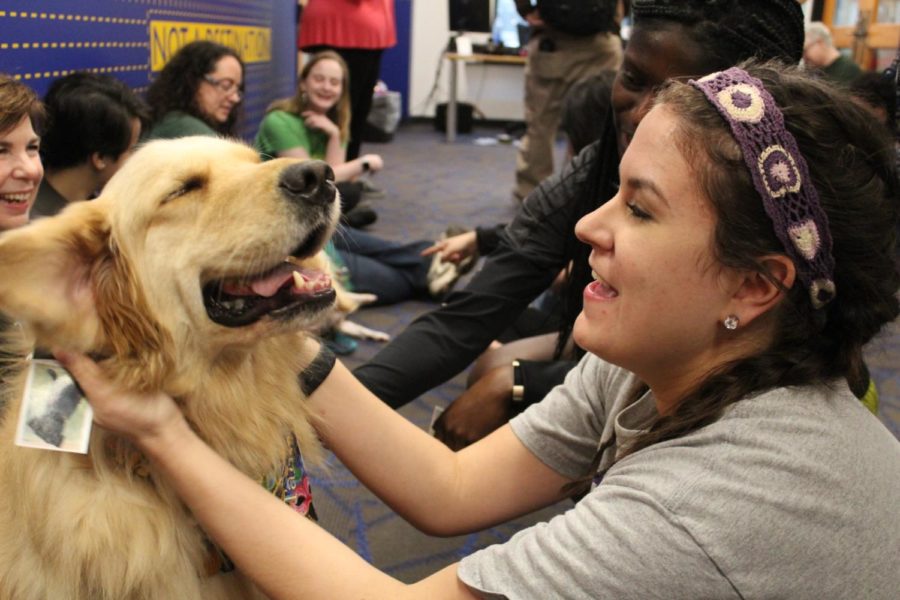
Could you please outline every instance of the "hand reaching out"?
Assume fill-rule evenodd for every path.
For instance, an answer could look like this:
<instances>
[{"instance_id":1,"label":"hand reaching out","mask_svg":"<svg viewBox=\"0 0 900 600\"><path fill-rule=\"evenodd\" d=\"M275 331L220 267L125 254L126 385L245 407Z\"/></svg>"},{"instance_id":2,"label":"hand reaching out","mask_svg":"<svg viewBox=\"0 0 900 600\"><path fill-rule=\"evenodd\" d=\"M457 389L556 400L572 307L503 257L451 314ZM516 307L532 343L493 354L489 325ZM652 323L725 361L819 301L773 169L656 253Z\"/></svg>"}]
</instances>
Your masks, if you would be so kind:
<instances>
[{"instance_id":1,"label":"hand reaching out","mask_svg":"<svg viewBox=\"0 0 900 600\"><path fill-rule=\"evenodd\" d=\"M484 437L507 422L511 415L510 408L512 396L513 375L511 366L503 365L489 371L471 387L452 403L447 408L434 423L435 436L453 450L459 450Z\"/></svg>"},{"instance_id":2,"label":"hand reaching out","mask_svg":"<svg viewBox=\"0 0 900 600\"><path fill-rule=\"evenodd\" d=\"M466 259L474 256L477 252L477 236L475 231L469 231L464 233L437 241L431 246L425 249L421 252L422 256L429 256L437 253L443 261L455 263L457 264Z\"/></svg>"}]
</instances>

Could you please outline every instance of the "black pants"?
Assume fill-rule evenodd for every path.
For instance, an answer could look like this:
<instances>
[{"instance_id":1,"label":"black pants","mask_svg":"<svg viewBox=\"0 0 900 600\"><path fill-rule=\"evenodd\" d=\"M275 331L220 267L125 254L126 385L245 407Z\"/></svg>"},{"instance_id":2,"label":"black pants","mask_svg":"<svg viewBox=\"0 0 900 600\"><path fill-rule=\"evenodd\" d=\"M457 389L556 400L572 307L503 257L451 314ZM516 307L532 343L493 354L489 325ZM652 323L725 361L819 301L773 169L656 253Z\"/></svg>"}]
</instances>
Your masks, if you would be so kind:
<instances>
[{"instance_id":1,"label":"black pants","mask_svg":"<svg viewBox=\"0 0 900 600\"><path fill-rule=\"evenodd\" d=\"M317 46L302 49L306 52L312 53L327 49L337 52L345 61L349 70L351 111L350 138L347 148L346 159L353 160L359 156L364 127L372 104L373 90L379 78L382 49L341 48L325 46Z\"/></svg>"},{"instance_id":2,"label":"black pants","mask_svg":"<svg viewBox=\"0 0 900 600\"><path fill-rule=\"evenodd\" d=\"M362 184L358 182L338 182L336 186L341 195L341 212L345 215L357 206L362 196Z\"/></svg>"}]
</instances>

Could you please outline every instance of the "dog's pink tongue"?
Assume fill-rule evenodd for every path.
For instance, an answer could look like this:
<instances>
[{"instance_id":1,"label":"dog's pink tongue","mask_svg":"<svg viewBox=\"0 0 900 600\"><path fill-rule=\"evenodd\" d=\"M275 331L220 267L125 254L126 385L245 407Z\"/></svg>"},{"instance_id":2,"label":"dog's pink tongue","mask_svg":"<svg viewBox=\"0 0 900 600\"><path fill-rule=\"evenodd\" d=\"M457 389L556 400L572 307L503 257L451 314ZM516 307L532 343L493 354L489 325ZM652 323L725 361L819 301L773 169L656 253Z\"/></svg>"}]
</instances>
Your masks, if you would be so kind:
<instances>
[{"instance_id":1,"label":"dog's pink tongue","mask_svg":"<svg viewBox=\"0 0 900 600\"><path fill-rule=\"evenodd\" d=\"M304 269L296 265L286 262L267 275L251 282L225 281L222 286L222 290L226 293L233 296L248 296L255 295L268 298L273 296L290 281L297 291L313 291L330 286L330 280L326 274L320 271Z\"/></svg>"},{"instance_id":2,"label":"dog's pink tongue","mask_svg":"<svg viewBox=\"0 0 900 600\"><path fill-rule=\"evenodd\" d=\"M258 279L249 284L254 294L264 297L271 297L282 287L289 281L293 281L293 272L300 269L297 266L289 263L284 263L264 278Z\"/></svg>"}]
</instances>

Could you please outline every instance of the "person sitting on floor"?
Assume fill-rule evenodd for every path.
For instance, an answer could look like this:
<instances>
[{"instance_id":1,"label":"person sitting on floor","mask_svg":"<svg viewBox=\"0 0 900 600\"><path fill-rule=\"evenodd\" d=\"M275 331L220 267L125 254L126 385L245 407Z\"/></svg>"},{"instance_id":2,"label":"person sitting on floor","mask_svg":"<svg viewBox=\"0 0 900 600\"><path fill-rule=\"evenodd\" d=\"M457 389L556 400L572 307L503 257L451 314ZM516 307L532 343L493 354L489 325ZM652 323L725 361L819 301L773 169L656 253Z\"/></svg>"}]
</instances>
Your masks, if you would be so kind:
<instances>
[{"instance_id":1,"label":"person sitting on floor","mask_svg":"<svg viewBox=\"0 0 900 600\"><path fill-rule=\"evenodd\" d=\"M325 160L333 169L342 198L342 208L351 225L359 225L352 217L361 215L359 201L361 190L350 185L353 179L383 168L382 158L375 154L367 154L351 161L344 161L347 129L350 118L347 80L348 72L342 58L336 52L324 51L311 56L301 72L297 92L293 97L273 103L260 125L254 144L264 159L280 157ZM375 305L391 304L418 297L440 298L454 285L460 274L456 267L438 271L430 267L437 260L421 256L422 251L433 243L429 241L393 242L356 228L341 226L326 249L344 276L343 283L352 291L376 296Z\"/></svg>"},{"instance_id":2,"label":"person sitting on floor","mask_svg":"<svg viewBox=\"0 0 900 600\"><path fill-rule=\"evenodd\" d=\"M561 294L565 285L568 267L562 269L554 281L478 358L469 370L466 383L467 391L449 406L434 424L435 436L451 445L469 443L498 425L497 403L483 400L481 388L473 389L484 376L495 368L508 365L515 361L518 366L545 363L552 377L542 391L547 392L576 362L573 345L566 341L564 349L554 361L554 354L559 344L559 330L563 316ZM560 127L567 141L567 159L571 160L586 147L601 137L604 122L596 116L606 114L610 107L610 97L615 71L605 71L599 75L577 82L563 98ZM478 251L491 250L498 244L504 224L492 228L481 228L437 242L425 254L439 252L442 259L451 262L475 258L471 255L477 243ZM536 377L537 369L531 369L532 394L539 386Z\"/></svg>"},{"instance_id":3,"label":"person sitting on floor","mask_svg":"<svg viewBox=\"0 0 900 600\"><path fill-rule=\"evenodd\" d=\"M149 121L149 110L128 86L113 76L86 72L77 72L55 79L43 99L48 115L47 130L42 139L41 152L45 173L33 211L33 216L51 216L62 210L68 203L90 199L96 195L129 157L139 140L142 129Z\"/></svg>"},{"instance_id":4,"label":"person sitting on floor","mask_svg":"<svg viewBox=\"0 0 900 600\"><path fill-rule=\"evenodd\" d=\"M163 68L148 89L146 97L152 112L153 123L146 139L169 139L196 135L237 137L237 125L241 114L244 84L244 65L236 51L214 42L203 40L189 43L176 52Z\"/></svg>"},{"instance_id":5,"label":"person sitting on floor","mask_svg":"<svg viewBox=\"0 0 900 600\"><path fill-rule=\"evenodd\" d=\"M356 227L362 227L373 223L377 215L368 203L360 204L364 191L361 177L379 172L385 164L379 154L366 154L351 160L346 160L346 153L350 120L349 74L345 61L334 51L322 51L312 56L302 68L295 96L276 101L269 106L255 139L255 145L262 155L272 157L315 158L325 161L332 167L341 197L344 222Z\"/></svg>"},{"instance_id":6,"label":"person sitting on floor","mask_svg":"<svg viewBox=\"0 0 900 600\"><path fill-rule=\"evenodd\" d=\"M724 0L713 3L702 0L636 0L631 3L633 25L624 58L613 85L610 112L595 119L604 126L601 139L586 148L527 197L511 223L502 231L499 244L464 288L449 295L437 309L421 315L370 360L353 371L360 381L391 406L397 408L459 373L473 362L569 264L557 340L571 340L571 329L582 306L584 285L592 280L585 249L572 234L576 221L614 196L619 186L618 163L660 84L668 77L694 76L734 65L747 57L776 58L797 65L803 55L804 15L796 0ZM451 427L447 410L441 415L450 443L462 445L494 429L525 406L540 400L552 385L561 381L568 367L556 361L521 361L518 368L511 363L490 370L471 390L474 396L489 401L471 403L469 414L483 413L492 415L477 428L458 421ZM554 349L554 359L561 359L567 345Z\"/></svg>"}]
</instances>

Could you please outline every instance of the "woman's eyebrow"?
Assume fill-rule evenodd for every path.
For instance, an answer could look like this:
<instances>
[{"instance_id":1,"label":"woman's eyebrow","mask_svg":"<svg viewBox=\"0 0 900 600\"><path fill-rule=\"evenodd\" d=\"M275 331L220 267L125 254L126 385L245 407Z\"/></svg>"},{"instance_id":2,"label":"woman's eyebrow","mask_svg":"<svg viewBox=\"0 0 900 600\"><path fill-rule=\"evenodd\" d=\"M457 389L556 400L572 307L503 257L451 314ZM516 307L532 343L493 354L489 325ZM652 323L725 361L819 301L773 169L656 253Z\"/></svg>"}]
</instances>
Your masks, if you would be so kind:
<instances>
[{"instance_id":1,"label":"woman's eyebrow","mask_svg":"<svg viewBox=\"0 0 900 600\"><path fill-rule=\"evenodd\" d=\"M652 181L648 179L639 177L631 177L627 179L627 185L636 190L647 190L657 197L668 207L671 207L667 199L658 186Z\"/></svg>"}]
</instances>

